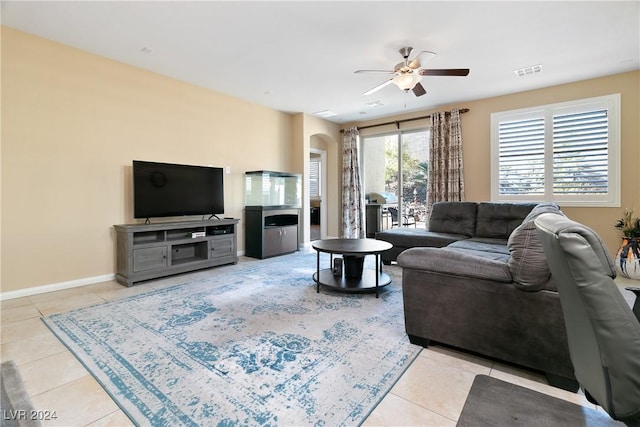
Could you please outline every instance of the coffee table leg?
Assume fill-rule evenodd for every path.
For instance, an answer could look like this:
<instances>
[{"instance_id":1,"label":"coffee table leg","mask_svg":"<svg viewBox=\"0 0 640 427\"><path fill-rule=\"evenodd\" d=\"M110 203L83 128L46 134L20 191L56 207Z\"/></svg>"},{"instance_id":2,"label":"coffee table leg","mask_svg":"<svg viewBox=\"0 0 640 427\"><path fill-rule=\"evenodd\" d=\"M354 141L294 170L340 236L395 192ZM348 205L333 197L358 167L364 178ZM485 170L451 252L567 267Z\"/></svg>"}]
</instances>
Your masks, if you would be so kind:
<instances>
[{"instance_id":1,"label":"coffee table leg","mask_svg":"<svg viewBox=\"0 0 640 427\"><path fill-rule=\"evenodd\" d=\"M375 254L376 274L376 298L380 297L379 296L379 278L381 270L379 255L380 254Z\"/></svg>"},{"instance_id":2,"label":"coffee table leg","mask_svg":"<svg viewBox=\"0 0 640 427\"><path fill-rule=\"evenodd\" d=\"M320 251L317 251L317 270L316 274L317 284L317 293L319 293L320 285L320 280L319 282L320 276L319 277L320 269Z\"/></svg>"}]
</instances>

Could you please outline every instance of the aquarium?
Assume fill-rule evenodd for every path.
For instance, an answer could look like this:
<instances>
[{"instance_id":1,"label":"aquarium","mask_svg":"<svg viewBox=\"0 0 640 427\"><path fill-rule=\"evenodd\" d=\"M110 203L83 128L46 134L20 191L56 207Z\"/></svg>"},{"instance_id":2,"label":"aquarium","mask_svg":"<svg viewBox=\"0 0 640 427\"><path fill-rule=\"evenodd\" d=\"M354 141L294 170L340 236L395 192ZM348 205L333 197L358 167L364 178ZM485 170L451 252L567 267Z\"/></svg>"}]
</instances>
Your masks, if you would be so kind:
<instances>
[{"instance_id":1,"label":"aquarium","mask_svg":"<svg viewBox=\"0 0 640 427\"><path fill-rule=\"evenodd\" d=\"M245 206L281 206L301 208L302 187L301 174L269 171L253 171L245 173Z\"/></svg>"}]
</instances>

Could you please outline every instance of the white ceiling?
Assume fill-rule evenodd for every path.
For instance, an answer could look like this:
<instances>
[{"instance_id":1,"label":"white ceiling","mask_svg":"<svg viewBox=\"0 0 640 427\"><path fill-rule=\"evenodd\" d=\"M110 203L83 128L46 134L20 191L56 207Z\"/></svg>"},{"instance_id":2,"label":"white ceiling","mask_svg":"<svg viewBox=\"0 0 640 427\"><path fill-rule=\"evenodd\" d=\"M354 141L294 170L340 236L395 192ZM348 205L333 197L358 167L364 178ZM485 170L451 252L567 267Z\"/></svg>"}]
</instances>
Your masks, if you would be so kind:
<instances>
[{"instance_id":1,"label":"white ceiling","mask_svg":"<svg viewBox=\"0 0 640 427\"><path fill-rule=\"evenodd\" d=\"M3 0L1 4L2 24L90 52L285 112L313 114L327 109L338 114L328 119L338 123L365 120L623 72L640 69L640 1L554 1L467 2L455 1L338 1L251 2L247 1L121 1L40 2ZM415 51L430 50L439 54L426 64L426 68L470 68L469 77L424 77L422 83L428 94L418 98L390 85L370 96L363 96L363 92L387 80L387 75L353 74L356 69L390 69L402 59L397 50L403 46L413 46ZM542 63L542 73L517 77L513 70ZM375 107L366 104L376 101L384 105Z\"/></svg>"}]
</instances>

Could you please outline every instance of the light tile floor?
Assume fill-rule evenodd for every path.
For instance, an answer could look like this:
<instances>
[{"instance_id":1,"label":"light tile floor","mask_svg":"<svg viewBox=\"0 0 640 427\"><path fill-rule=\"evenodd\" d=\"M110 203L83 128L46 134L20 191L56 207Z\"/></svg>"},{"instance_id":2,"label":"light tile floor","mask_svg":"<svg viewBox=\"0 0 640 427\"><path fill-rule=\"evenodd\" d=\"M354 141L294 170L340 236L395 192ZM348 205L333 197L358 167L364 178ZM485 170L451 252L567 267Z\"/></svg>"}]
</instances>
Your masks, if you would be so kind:
<instances>
[{"instance_id":1,"label":"light tile floor","mask_svg":"<svg viewBox=\"0 0 640 427\"><path fill-rule=\"evenodd\" d=\"M129 426L134 425L89 373L40 320L40 316L66 311L120 298L172 285L176 278L167 278L138 284L128 289L113 281L4 301L1 306L0 360L14 360L18 365L27 390L37 410L56 412L57 419L45 422L45 426ZM424 349L392 389L365 421L364 426L454 426L461 412L475 375L485 374L592 408L582 393L575 394L549 386L542 375L443 347L432 346ZM199 277L219 273L231 268L243 268L260 261L242 257L238 265L190 273L191 276Z\"/></svg>"}]
</instances>

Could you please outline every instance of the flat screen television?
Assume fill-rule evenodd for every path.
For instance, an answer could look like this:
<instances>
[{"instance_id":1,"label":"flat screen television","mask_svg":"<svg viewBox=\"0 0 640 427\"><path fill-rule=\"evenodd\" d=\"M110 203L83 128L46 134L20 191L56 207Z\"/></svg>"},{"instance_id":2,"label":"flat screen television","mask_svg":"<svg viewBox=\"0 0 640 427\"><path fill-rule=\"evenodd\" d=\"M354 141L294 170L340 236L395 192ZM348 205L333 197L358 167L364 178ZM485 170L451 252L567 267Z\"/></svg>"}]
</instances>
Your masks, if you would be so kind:
<instances>
[{"instance_id":1,"label":"flat screen television","mask_svg":"<svg viewBox=\"0 0 640 427\"><path fill-rule=\"evenodd\" d=\"M224 213L223 168L163 163L133 160L134 214L134 218L144 218L195 215L214 215Z\"/></svg>"}]
</instances>

